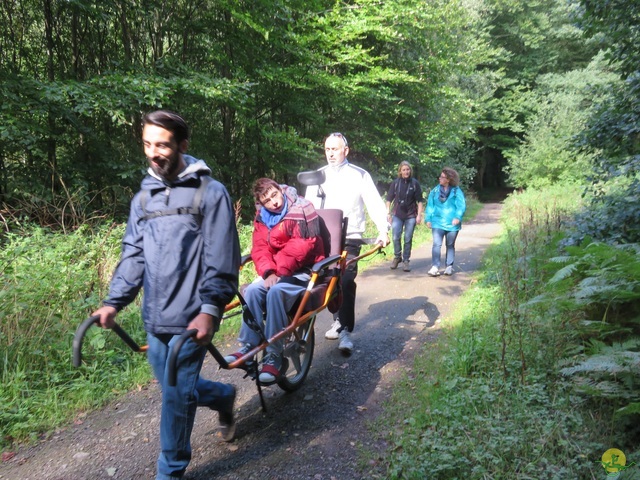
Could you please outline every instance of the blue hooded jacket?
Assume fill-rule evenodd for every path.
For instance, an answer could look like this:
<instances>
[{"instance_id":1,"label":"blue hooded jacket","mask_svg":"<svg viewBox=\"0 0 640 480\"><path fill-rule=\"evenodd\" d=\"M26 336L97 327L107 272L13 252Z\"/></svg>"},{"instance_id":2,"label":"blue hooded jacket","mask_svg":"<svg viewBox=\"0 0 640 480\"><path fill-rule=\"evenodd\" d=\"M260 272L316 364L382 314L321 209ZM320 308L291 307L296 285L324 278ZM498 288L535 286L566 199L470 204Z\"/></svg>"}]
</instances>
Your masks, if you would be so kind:
<instances>
[{"instance_id":1,"label":"blue hooded jacket","mask_svg":"<svg viewBox=\"0 0 640 480\"><path fill-rule=\"evenodd\" d=\"M144 218L149 212L174 211L178 208L191 207L202 177L212 173L203 161L184 155L187 167L171 184L156 175L151 169L141 183L142 190L148 190L145 212L141 204L142 191L137 193L131 202L130 213L122 245L122 255L111 282L109 296L103 303L120 310L133 301L141 288L144 289L142 315L146 331L155 334L181 334L193 318L201 312L221 318L225 305L233 299L237 290L240 259L240 249L233 207L228 193L222 184L214 180L208 182L201 201L201 218L190 213L162 215Z\"/></svg>"},{"instance_id":2,"label":"blue hooded jacket","mask_svg":"<svg viewBox=\"0 0 640 480\"><path fill-rule=\"evenodd\" d=\"M461 227L464 214L466 210L466 203L464 195L462 191L459 187L452 187L447 199L443 202L439 200L440 186L438 185L430 191L427 202L425 217L425 222L431 222L433 229L439 229L447 231L459 231ZM452 222L456 217L461 222L457 225L453 225Z\"/></svg>"}]
</instances>

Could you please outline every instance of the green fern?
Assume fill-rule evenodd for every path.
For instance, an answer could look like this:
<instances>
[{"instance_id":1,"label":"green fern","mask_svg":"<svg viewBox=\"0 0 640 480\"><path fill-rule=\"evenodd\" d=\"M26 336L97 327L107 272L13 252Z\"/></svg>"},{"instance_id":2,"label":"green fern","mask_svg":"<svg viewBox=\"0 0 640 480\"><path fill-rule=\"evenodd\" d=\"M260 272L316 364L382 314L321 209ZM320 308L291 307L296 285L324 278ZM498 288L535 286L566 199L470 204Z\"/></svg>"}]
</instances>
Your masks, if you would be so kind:
<instances>
[{"instance_id":1,"label":"green fern","mask_svg":"<svg viewBox=\"0 0 640 480\"><path fill-rule=\"evenodd\" d=\"M574 363L570 366L560 369L561 374L572 377L578 390L589 395L635 402L640 400L640 392L637 387L640 382L640 337L633 337L620 342L616 342L610 345L598 340L590 341L590 347L591 355L581 359L577 363L565 361L564 364ZM619 410L620 414L634 413L635 407Z\"/></svg>"},{"instance_id":2,"label":"green fern","mask_svg":"<svg viewBox=\"0 0 640 480\"><path fill-rule=\"evenodd\" d=\"M554 275L549 281L550 284L554 284L559 282L568 278L576 272L579 267L577 263L573 263L564 267L557 271ZM551 259L552 262L556 259ZM559 261L554 263L560 263ZM570 258L568 257L562 257L565 258Z\"/></svg>"},{"instance_id":3,"label":"green fern","mask_svg":"<svg viewBox=\"0 0 640 480\"><path fill-rule=\"evenodd\" d=\"M619 415L633 415L640 414L640 402L632 402L626 406L619 409L616 413Z\"/></svg>"}]
</instances>

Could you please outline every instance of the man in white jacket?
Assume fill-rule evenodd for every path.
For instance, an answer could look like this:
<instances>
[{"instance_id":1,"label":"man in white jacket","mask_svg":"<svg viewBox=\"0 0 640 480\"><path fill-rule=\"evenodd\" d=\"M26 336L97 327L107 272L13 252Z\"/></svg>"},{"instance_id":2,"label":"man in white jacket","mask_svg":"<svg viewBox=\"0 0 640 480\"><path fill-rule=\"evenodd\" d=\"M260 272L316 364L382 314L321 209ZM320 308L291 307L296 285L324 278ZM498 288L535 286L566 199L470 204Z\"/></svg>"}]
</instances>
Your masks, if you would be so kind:
<instances>
[{"instance_id":1,"label":"man in white jacket","mask_svg":"<svg viewBox=\"0 0 640 480\"><path fill-rule=\"evenodd\" d=\"M325 153L328 165L319 169L324 171L326 179L321 187L325 194L324 208L341 209L348 221L346 249L350 258L359 256L362 236L365 230L365 207L378 230L377 242L385 246L389 243L387 213L385 205L369 173L365 170L350 163L347 159L349 149L346 137L340 133L331 133L325 140ZM328 339L340 339L339 349L348 355L353 351L353 342L350 335L355 326L355 309L357 261L347 268L342 277L343 301L341 308L334 316L334 322L324 336ZM306 189L305 198L312 202L316 208L321 208L321 199L318 195L318 186L311 186Z\"/></svg>"}]
</instances>

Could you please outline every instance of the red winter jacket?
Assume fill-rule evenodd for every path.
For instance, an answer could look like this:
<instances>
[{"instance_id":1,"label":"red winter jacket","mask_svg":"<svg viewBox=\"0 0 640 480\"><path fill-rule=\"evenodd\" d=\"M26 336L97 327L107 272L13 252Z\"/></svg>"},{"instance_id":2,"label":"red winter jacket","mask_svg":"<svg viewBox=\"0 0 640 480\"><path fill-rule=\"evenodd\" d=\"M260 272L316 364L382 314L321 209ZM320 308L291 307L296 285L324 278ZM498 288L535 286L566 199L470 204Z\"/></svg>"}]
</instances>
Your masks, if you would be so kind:
<instances>
[{"instance_id":1,"label":"red winter jacket","mask_svg":"<svg viewBox=\"0 0 640 480\"><path fill-rule=\"evenodd\" d=\"M261 220L259 206L254 223L251 256L257 272L263 279L273 273L280 277L292 275L305 267L310 267L315 263L325 258L323 241L320 233L319 218L310 202L303 198L298 196L294 188L282 185L283 192L287 197L289 207L285 217L270 230Z\"/></svg>"}]
</instances>

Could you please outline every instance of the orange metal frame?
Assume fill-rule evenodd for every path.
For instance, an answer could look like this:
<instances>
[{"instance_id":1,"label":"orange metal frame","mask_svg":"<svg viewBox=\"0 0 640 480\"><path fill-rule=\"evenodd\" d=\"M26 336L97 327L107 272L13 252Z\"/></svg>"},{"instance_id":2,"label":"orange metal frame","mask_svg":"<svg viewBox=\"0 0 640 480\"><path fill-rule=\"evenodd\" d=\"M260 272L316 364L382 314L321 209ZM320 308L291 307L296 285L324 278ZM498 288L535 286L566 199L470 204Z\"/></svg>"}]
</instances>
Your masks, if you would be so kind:
<instances>
[{"instance_id":1,"label":"orange metal frame","mask_svg":"<svg viewBox=\"0 0 640 480\"><path fill-rule=\"evenodd\" d=\"M377 252L382 248L380 244L376 246L363 254L348 260L346 249L339 255L329 257L313 266L311 273L311 277L297 310L288 327L278 333L233 362L228 364L229 369L241 367L246 361L251 359L258 353L266 349L268 345L293 333L294 335L297 328L307 322L312 317L326 308L331 299L336 288L337 282L341 280L341 275L334 275L330 280L326 290L322 304L316 308L305 312L305 308L311 295L311 292L315 285L321 273L326 270L329 266L336 264L341 273L349 265ZM225 313L240 305L240 301L236 299L225 308Z\"/></svg>"}]
</instances>

